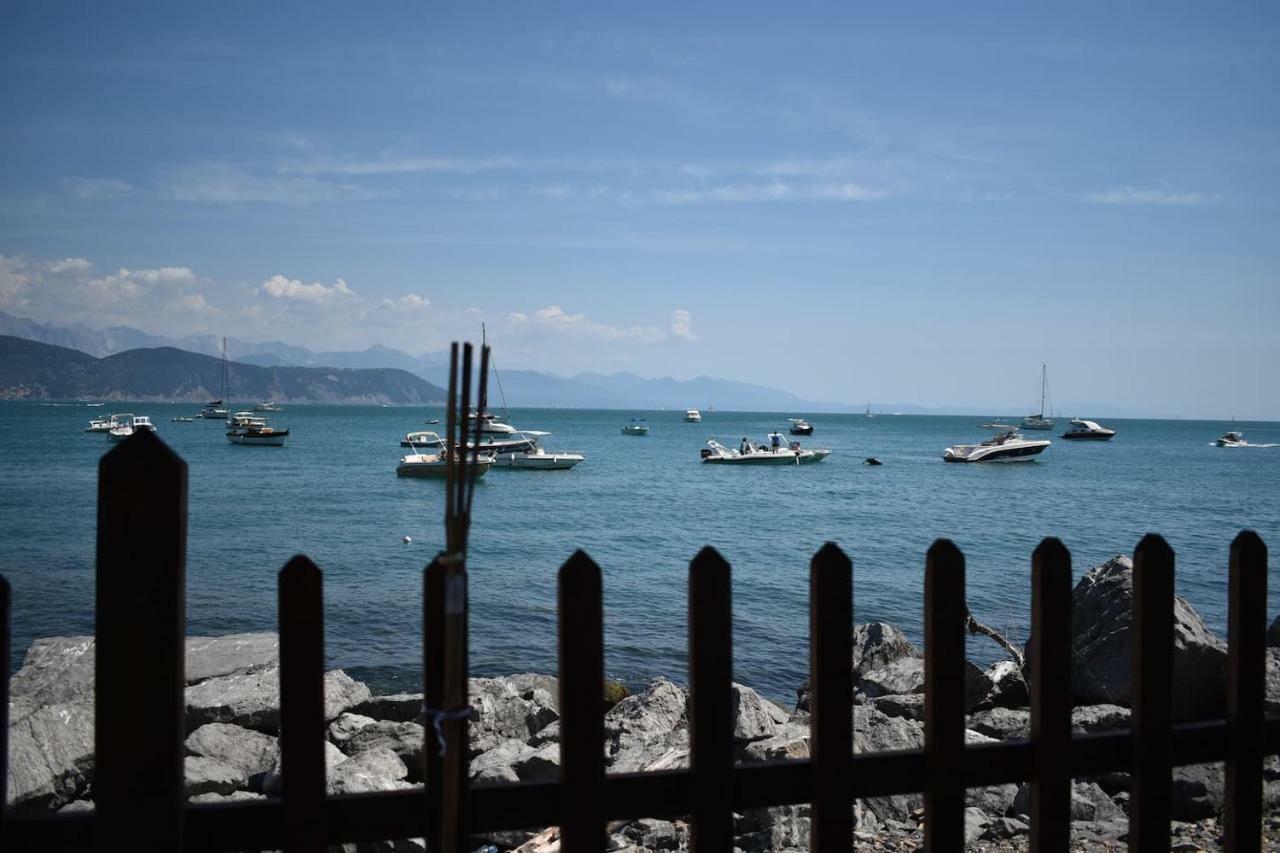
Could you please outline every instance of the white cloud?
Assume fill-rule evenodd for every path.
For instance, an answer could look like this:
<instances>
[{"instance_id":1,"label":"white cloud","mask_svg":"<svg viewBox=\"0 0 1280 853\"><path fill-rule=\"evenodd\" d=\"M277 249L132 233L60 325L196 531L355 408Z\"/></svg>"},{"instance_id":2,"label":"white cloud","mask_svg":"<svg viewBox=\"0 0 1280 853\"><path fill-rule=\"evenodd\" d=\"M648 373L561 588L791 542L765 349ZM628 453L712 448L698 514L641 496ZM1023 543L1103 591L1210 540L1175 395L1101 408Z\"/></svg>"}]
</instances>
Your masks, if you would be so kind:
<instances>
[{"instance_id":1,"label":"white cloud","mask_svg":"<svg viewBox=\"0 0 1280 853\"><path fill-rule=\"evenodd\" d=\"M1156 188L1136 188L1127 186L1102 192L1097 192L1086 195L1084 199L1093 203L1119 205L1134 204L1188 206L1196 206L1218 204L1223 198L1218 194L1208 194L1192 192L1177 192Z\"/></svg>"},{"instance_id":2,"label":"white cloud","mask_svg":"<svg viewBox=\"0 0 1280 853\"><path fill-rule=\"evenodd\" d=\"M280 167L280 172L287 173L362 176L412 173L437 173L468 174L516 168L522 163L514 157L461 158L384 154L373 158L335 158L319 157L283 162Z\"/></svg>"},{"instance_id":3,"label":"white cloud","mask_svg":"<svg viewBox=\"0 0 1280 853\"><path fill-rule=\"evenodd\" d=\"M67 177L60 181L61 186L68 192L83 200L109 199L122 197L130 193L134 189L131 185L124 181L114 178Z\"/></svg>"},{"instance_id":4,"label":"white cloud","mask_svg":"<svg viewBox=\"0 0 1280 853\"><path fill-rule=\"evenodd\" d=\"M677 308L672 312L671 333L672 337L679 339L692 341L698 339L692 330L692 315L688 310L681 308Z\"/></svg>"},{"instance_id":5,"label":"white cloud","mask_svg":"<svg viewBox=\"0 0 1280 853\"><path fill-rule=\"evenodd\" d=\"M668 334L661 329L651 326L634 325L629 327L623 327L591 320L581 313L569 314L559 305L550 305L527 314L522 312L514 312L507 315L508 320L515 328L563 334L572 334L608 341L629 340L652 343L667 340Z\"/></svg>"},{"instance_id":6,"label":"white cloud","mask_svg":"<svg viewBox=\"0 0 1280 853\"><path fill-rule=\"evenodd\" d=\"M768 183L751 183L722 185L704 188L659 191L652 196L658 203L682 205L708 203L748 203L790 201L863 201L884 198L889 194L884 190L874 189L850 182L830 183L794 183L776 180Z\"/></svg>"},{"instance_id":7,"label":"white cloud","mask_svg":"<svg viewBox=\"0 0 1280 853\"><path fill-rule=\"evenodd\" d=\"M427 298L413 293L409 293L394 299L384 299L379 302L380 307L398 311L415 312L424 311L430 307L431 301Z\"/></svg>"},{"instance_id":8,"label":"white cloud","mask_svg":"<svg viewBox=\"0 0 1280 853\"><path fill-rule=\"evenodd\" d=\"M205 163L180 167L167 173L161 183L163 191L181 201L209 203L261 203L300 206L340 200L355 200L375 197L376 193L359 185L326 181L312 177L273 174L259 175L229 164Z\"/></svg>"},{"instance_id":9,"label":"white cloud","mask_svg":"<svg viewBox=\"0 0 1280 853\"><path fill-rule=\"evenodd\" d=\"M308 284L296 279L289 279L282 275L277 274L263 282L259 289L262 293L272 298L318 304L351 298L355 296L343 279L339 278L331 285L327 286L318 282Z\"/></svg>"}]
</instances>

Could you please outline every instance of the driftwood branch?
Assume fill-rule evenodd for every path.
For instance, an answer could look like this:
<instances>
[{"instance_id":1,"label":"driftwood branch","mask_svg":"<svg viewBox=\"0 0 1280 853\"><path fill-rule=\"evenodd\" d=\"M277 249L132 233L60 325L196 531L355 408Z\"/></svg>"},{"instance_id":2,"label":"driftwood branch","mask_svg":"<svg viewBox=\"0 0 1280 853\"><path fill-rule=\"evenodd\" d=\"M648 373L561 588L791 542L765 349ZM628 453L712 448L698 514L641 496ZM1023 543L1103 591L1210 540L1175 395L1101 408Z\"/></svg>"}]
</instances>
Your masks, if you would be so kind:
<instances>
[{"instance_id":1,"label":"driftwood branch","mask_svg":"<svg viewBox=\"0 0 1280 853\"><path fill-rule=\"evenodd\" d=\"M1012 657L1021 669L1025 669L1026 664L1024 654L1013 644L998 631L982 623L978 622L966 608L966 626L971 634L980 634L988 637L994 641Z\"/></svg>"}]
</instances>

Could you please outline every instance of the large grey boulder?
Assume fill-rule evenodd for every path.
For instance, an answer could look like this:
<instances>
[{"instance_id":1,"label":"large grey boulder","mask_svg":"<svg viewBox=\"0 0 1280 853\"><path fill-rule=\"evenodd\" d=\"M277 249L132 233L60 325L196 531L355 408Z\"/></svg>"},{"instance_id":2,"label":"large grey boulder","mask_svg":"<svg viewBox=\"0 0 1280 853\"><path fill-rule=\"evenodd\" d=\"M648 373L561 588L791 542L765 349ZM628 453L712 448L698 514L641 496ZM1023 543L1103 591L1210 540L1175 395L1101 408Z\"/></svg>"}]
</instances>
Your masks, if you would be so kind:
<instances>
[{"instance_id":1,"label":"large grey boulder","mask_svg":"<svg viewBox=\"0 0 1280 853\"><path fill-rule=\"evenodd\" d=\"M920 652L899 629L887 623L874 622L855 625L852 632L852 671L855 687L863 674L885 667L904 658L919 658ZM797 692L797 711L810 711L810 685L807 680Z\"/></svg>"},{"instance_id":2,"label":"large grey boulder","mask_svg":"<svg viewBox=\"0 0 1280 853\"><path fill-rule=\"evenodd\" d=\"M257 632L205 637L188 637L186 641L185 658L185 680L188 685L212 678L276 666L278 662L279 647L278 636L273 632Z\"/></svg>"},{"instance_id":3,"label":"large grey boulder","mask_svg":"<svg viewBox=\"0 0 1280 853\"><path fill-rule=\"evenodd\" d=\"M208 793L227 795L247 785L248 780L247 775L243 770L213 758L189 755L184 760L184 792L187 797Z\"/></svg>"},{"instance_id":4,"label":"large grey boulder","mask_svg":"<svg viewBox=\"0 0 1280 853\"><path fill-rule=\"evenodd\" d=\"M527 742L533 735L558 718L551 692L544 689L535 690L519 678L474 678L469 680L469 702L473 709L473 716L469 727L470 751L473 756L487 751L507 740L516 739Z\"/></svg>"},{"instance_id":5,"label":"large grey boulder","mask_svg":"<svg viewBox=\"0 0 1280 853\"><path fill-rule=\"evenodd\" d=\"M1077 705L1072 711L1072 723L1073 733L1092 733L1125 729L1129 728L1131 712L1128 708L1111 704Z\"/></svg>"},{"instance_id":6,"label":"large grey boulder","mask_svg":"<svg viewBox=\"0 0 1280 853\"><path fill-rule=\"evenodd\" d=\"M417 723L406 722L377 721L362 727L347 740L343 750L347 755L356 755L362 752L377 748L387 748L400 757L408 769L408 778L412 781L421 781L424 752L424 728Z\"/></svg>"},{"instance_id":7,"label":"large grey boulder","mask_svg":"<svg viewBox=\"0 0 1280 853\"><path fill-rule=\"evenodd\" d=\"M399 693L395 694L374 696L355 705L350 709L352 713L378 720L400 722L422 722L424 693Z\"/></svg>"},{"instance_id":8,"label":"large grey boulder","mask_svg":"<svg viewBox=\"0 0 1280 853\"><path fill-rule=\"evenodd\" d=\"M405 779L409 773L402 760L392 751L384 747L377 747L358 754L342 762L332 769L328 775L328 793L332 795L403 789L412 787Z\"/></svg>"},{"instance_id":9,"label":"large grey boulder","mask_svg":"<svg viewBox=\"0 0 1280 853\"><path fill-rule=\"evenodd\" d=\"M1071 798L1071 820L1093 823L1104 823L1125 818L1125 814L1098 785L1092 782L1073 780ZM1021 783L1012 807L1013 811L1018 814L1029 814L1031 810L1031 783Z\"/></svg>"},{"instance_id":10,"label":"large grey boulder","mask_svg":"<svg viewBox=\"0 0 1280 853\"><path fill-rule=\"evenodd\" d=\"M735 827L736 834L735 847L747 853L771 853L775 851L789 851L808 850L811 830L811 806L806 804L749 809L743 812Z\"/></svg>"},{"instance_id":11,"label":"large grey boulder","mask_svg":"<svg viewBox=\"0 0 1280 853\"><path fill-rule=\"evenodd\" d=\"M889 716L903 717L914 720L921 721L924 717L924 696L921 692L916 694L893 694L877 697L870 702L879 711Z\"/></svg>"},{"instance_id":12,"label":"large grey boulder","mask_svg":"<svg viewBox=\"0 0 1280 853\"><path fill-rule=\"evenodd\" d=\"M518 779L523 782L543 782L558 781L560 772L560 754L559 745L555 743L549 743L521 756L513 765L513 769Z\"/></svg>"},{"instance_id":13,"label":"large grey boulder","mask_svg":"<svg viewBox=\"0 0 1280 853\"><path fill-rule=\"evenodd\" d=\"M1030 737L1030 711L1018 710L1000 707L976 712L968 717L968 728L998 740L1023 739Z\"/></svg>"},{"instance_id":14,"label":"large grey boulder","mask_svg":"<svg viewBox=\"0 0 1280 853\"><path fill-rule=\"evenodd\" d=\"M778 759L794 759L810 757L810 726L808 718L797 718L784 723L773 736L748 743L742 750L742 758L746 761L760 761Z\"/></svg>"},{"instance_id":15,"label":"large grey boulder","mask_svg":"<svg viewBox=\"0 0 1280 853\"><path fill-rule=\"evenodd\" d=\"M1072 690L1078 703L1130 704L1131 680L1133 579L1131 558L1118 556L1090 570L1073 589L1072 638L1073 643ZM1221 717L1225 709L1227 646L1210 632L1194 609L1182 598L1174 598L1174 628L1172 714L1175 722Z\"/></svg>"},{"instance_id":16,"label":"large grey boulder","mask_svg":"<svg viewBox=\"0 0 1280 853\"><path fill-rule=\"evenodd\" d=\"M924 693L925 689L924 660L919 658L901 658L863 673L856 683L856 691L863 697L869 699L886 695L898 695Z\"/></svg>"},{"instance_id":17,"label":"large grey boulder","mask_svg":"<svg viewBox=\"0 0 1280 853\"><path fill-rule=\"evenodd\" d=\"M188 729L192 730L207 723L216 722L233 723L240 726L266 732L276 732L279 726L279 667L271 667L266 669L210 678L186 689L185 696ZM368 699L370 695L367 686L352 679L339 669L324 674L324 711L326 720L332 720L350 708Z\"/></svg>"},{"instance_id":18,"label":"large grey boulder","mask_svg":"<svg viewBox=\"0 0 1280 853\"><path fill-rule=\"evenodd\" d=\"M687 697L682 689L666 679L656 679L642 692L623 699L605 715L606 762L618 773L626 769L637 770L657 760L665 753L681 748L678 741L673 741L672 736L678 731L684 731L684 742L687 747Z\"/></svg>"},{"instance_id":19,"label":"large grey boulder","mask_svg":"<svg viewBox=\"0 0 1280 853\"><path fill-rule=\"evenodd\" d=\"M18 814L53 810L82 796L90 786L93 776L94 736L94 710L91 704L74 702L49 705L28 711L11 722L9 729L9 769L6 796L11 808Z\"/></svg>"},{"instance_id":20,"label":"large grey boulder","mask_svg":"<svg viewBox=\"0 0 1280 853\"><path fill-rule=\"evenodd\" d=\"M733 737L736 742L747 742L770 737L777 733L780 726L786 722L790 716L784 709L761 697L755 690L733 682L731 686L731 700L733 704Z\"/></svg>"},{"instance_id":21,"label":"large grey boulder","mask_svg":"<svg viewBox=\"0 0 1280 853\"><path fill-rule=\"evenodd\" d=\"M471 782L519 782L519 776L514 768L517 763L537 751L519 739L511 739L499 744L470 760L469 769Z\"/></svg>"},{"instance_id":22,"label":"large grey boulder","mask_svg":"<svg viewBox=\"0 0 1280 853\"><path fill-rule=\"evenodd\" d=\"M1011 660L1000 660L987 669L985 674L991 686L982 704L986 707L995 707L1015 709L1027 707L1030 702L1029 687L1018 664Z\"/></svg>"},{"instance_id":23,"label":"large grey boulder","mask_svg":"<svg viewBox=\"0 0 1280 853\"><path fill-rule=\"evenodd\" d=\"M1219 763L1181 766L1173 769L1173 781L1170 802L1171 817L1176 820L1197 821L1220 814L1224 806L1225 782L1223 765Z\"/></svg>"},{"instance_id":24,"label":"large grey boulder","mask_svg":"<svg viewBox=\"0 0 1280 853\"><path fill-rule=\"evenodd\" d=\"M265 795L246 791L234 791L229 794L209 793L198 794L189 798L189 802L198 804L205 803L225 803L241 801L265 799Z\"/></svg>"},{"instance_id":25,"label":"large grey boulder","mask_svg":"<svg viewBox=\"0 0 1280 853\"><path fill-rule=\"evenodd\" d=\"M332 721L328 728L328 738L330 742L344 751L349 740L364 727L379 722L373 718L352 712L345 712Z\"/></svg>"},{"instance_id":26,"label":"large grey boulder","mask_svg":"<svg viewBox=\"0 0 1280 853\"><path fill-rule=\"evenodd\" d=\"M854 752L863 753L921 749L924 745L923 726L918 722L901 717L890 717L870 706L863 705L853 708L854 740ZM909 794L864 799L864 807L871 811L880 822L891 820L906 822L911 820L912 813L923 806L923 795Z\"/></svg>"},{"instance_id":27,"label":"large grey boulder","mask_svg":"<svg viewBox=\"0 0 1280 853\"><path fill-rule=\"evenodd\" d=\"M278 749L276 738L256 731L226 723L211 723L200 727L188 736L184 744L188 756L203 757L235 768L246 777L271 770Z\"/></svg>"}]
</instances>

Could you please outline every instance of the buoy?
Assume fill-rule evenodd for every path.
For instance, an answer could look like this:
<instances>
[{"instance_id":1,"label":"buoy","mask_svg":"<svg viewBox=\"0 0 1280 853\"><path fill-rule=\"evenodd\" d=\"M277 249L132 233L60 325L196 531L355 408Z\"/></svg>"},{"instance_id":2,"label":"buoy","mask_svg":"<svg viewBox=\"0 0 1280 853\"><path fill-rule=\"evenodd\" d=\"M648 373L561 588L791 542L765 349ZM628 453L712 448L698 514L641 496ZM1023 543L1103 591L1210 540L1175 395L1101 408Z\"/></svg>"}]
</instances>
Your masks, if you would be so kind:
<instances>
[{"instance_id":1,"label":"buoy","mask_svg":"<svg viewBox=\"0 0 1280 853\"><path fill-rule=\"evenodd\" d=\"M409 544L412 542L412 538L410 536L406 535L403 537L403 541L405 544Z\"/></svg>"},{"instance_id":2,"label":"buoy","mask_svg":"<svg viewBox=\"0 0 1280 853\"><path fill-rule=\"evenodd\" d=\"M883 464L877 458L873 457L868 457L863 464L874 466L878 466Z\"/></svg>"}]
</instances>

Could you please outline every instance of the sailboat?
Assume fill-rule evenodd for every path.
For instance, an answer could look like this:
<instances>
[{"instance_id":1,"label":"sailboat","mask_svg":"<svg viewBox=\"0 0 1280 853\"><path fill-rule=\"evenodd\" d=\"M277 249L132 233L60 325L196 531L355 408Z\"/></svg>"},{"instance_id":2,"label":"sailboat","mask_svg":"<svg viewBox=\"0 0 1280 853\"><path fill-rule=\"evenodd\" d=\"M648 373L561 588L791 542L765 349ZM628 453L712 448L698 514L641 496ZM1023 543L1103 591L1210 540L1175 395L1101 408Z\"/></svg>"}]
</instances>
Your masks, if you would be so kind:
<instances>
[{"instance_id":1,"label":"sailboat","mask_svg":"<svg viewBox=\"0 0 1280 853\"><path fill-rule=\"evenodd\" d=\"M199 417L206 419L226 420L228 416L228 407L223 406L228 394L228 361L226 340L225 336L222 341L222 375L221 388L222 394L221 398L209 402L199 413Z\"/></svg>"},{"instance_id":2,"label":"sailboat","mask_svg":"<svg viewBox=\"0 0 1280 853\"><path fill-rule=\"evenodd\" d=\"M876 415L872 413L871 410L869 401L868 400L864 414L864 418L872 418Z\"/></svg>"},{"instance_id":3,"label":"sailboat","mask_svg":"<svg viewBox=\"0 0 1280 853\"><path fill-rule=\"evenodd\" d=\"M1046 366L1042 363L1042 375L1040 408L1038 413L1028 415L1021 420L1022 428L1034 430L1051 430L1055 425L1055 421L1045 415L1045 401L1047 394L1047 379Z\"/></svg>"}]
</instances>

